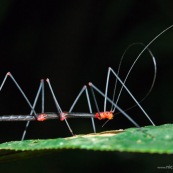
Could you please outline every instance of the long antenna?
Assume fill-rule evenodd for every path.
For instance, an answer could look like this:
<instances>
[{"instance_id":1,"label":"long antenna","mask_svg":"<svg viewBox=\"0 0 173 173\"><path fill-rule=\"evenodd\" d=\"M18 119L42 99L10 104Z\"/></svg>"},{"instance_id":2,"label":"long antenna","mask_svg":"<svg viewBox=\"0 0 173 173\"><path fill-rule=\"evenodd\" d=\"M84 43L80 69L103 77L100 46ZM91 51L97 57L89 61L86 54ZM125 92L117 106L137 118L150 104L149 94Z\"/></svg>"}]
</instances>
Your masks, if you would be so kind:
<instances>
[{"instance_id":1,"label":"long antenna","mask_svg":"<svg viewBox=\"0 0 173 173\"><path fill-rule=\"evenodd\" d=\"M148 48L154 41L164 33L169 30L169 29L173 27L173 25L172 25L168 27L161 32L148 43L139 54L133 63L128 72L123 82L125 84L128 77L131 72L131 71L138 60L145 50L148 50L153 59L153 61L155 69L155 73L156 74L157 69L156 68L156 62L154 57L152 53ZM144 98L144 99L141 100L144 100L146 98L150 92L151 89L152 91L153 86L155 82L156 75L155 74L154 76L154 77L151 87L148 93ZM121 91L123 87L124 86L122 86Z\"/></svg>"},{"instance_id":2,"label":"long antenna","mask_svg":"<svg viewBox=\"0 0 173 173\"><path fill-rule=\"evenodd\" d=\"M154 74L152 83L150 88L146 95L139 101L139 103L143 101L150 93L154 86L156 78L157 72L157 68L156 61L154 56L150 50L150 49L147 48L148 51L152 58L153 63L154 67ZM116 105L118 103L121 93L122 93L123 85L122 86L118 95L116 102ZM126 76L125 80L122 82L125 84L127 80L127 78L128 78L130 74L128 70L128 74ZM137 60L136 58L133 64L133 66L131 66L130 71L131 71L134 66L137 62L136 60ZM133 106L129 108L128 109L128 110L136 106L137 104ZM114 110L112 111L115 111L115 107ZM116 79L117 81L117 78Z\"/></svg>"}]
</instances>

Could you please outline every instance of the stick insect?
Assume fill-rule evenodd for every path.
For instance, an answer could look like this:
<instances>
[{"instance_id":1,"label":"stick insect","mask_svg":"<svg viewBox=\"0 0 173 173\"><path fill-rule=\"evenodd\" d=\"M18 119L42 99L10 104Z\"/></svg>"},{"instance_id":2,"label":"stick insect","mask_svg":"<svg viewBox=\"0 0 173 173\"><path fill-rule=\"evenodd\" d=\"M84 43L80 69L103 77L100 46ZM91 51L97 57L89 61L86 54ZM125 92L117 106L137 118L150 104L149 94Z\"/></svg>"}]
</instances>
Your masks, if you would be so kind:
<instances>
[{"instance_id":1,"label":"stick insect","mask_svg":"<svg viewBox=\"0 0 173 173\"><path fill-rule=\"evenodd\" d=\"M67 120L69 118L91 118L94 133L96 133L96 129L94 121L94 117L100 120L106 119L110 120L113 119L113 114L116 107L116 109L120 112L133 123L136 127L140 127L132 118L117 105L118 101L118 99L114 104L114 96L112 100L111 100L107 97L107 93L109 80L110 76L110 71L108 71L105 93L104 96L103 93L99 90L92 84L90 82L91 92L97 109L97 113L92 113L92 111L89 94L86 86L83 87L77 96L74 102L68 112L63 112L60 106L52 88L52 86L49 79L45 79L48 85L57 109L57 112L44 112L44 99L45 101L44 94L44 80L42 79L34 101L33 106L31 103L28 98L19 85L13 76L10 72L7 73L0 87L0 91L1 91L8 77L10 77L13 82L20 92L31 109L30 114L28 115L5 115L0 117L0 121L27 121L25 129L23 133L21 141L22 140L24 140L26 133L27 130L31 121L37 120L38 121L43 121L51 119L60 119L61 121L65 121L66 124L72 136L74 134ZM80 113L72 112L73 109L80 98L82 94L85 92L87 100L90 113ZM100 94L105 97L104 111L100 112L93 89L94 88ZM35 110L36 105L40 94L41 94L42 100L42 109L41 113L37 114ZM152 51L149 51L154 63L154 67L155 71L153 81L151 87L149 91L145 97L150 93L152 89L155 81L156 75L156 68L155 59L151 52ZM110 111L106 111L106 103L107 99L112 104L112 108L114 108ZM124 55L123 55L120 62L119 68L120 68L122 59L123 59ZM116 83L115 86L114 93L116 89ZM126 89L130 94L130 92L126 87ZM133 99L135 98L134 97L131 93ZM120 80L118 77L115 78ZM121 90L119 94L120 96L121 92ZM139 105L138 101L137 104ZM111 69L110 67L109 70ZM124 83L123 86L125 85ZM117 84L117 80L116 81Z\"/></svg>"},{"instance_id":2,"label":"stick insect","mask_svg":"<svg viewBox=\"0 0 173 173\"><path fill-rule=\"evenodd\" d=\"M26 132L28 127L29 127L30 122L35 120L39 121L43 121L53 119L60 119L61 121L65 121L66 124L72 136L74 134L69 124L67 119L70 118L91 118L94 133L96 133L95 123L94 122L94 118L97 119L101 120L105 119L109 119L109 120L113 118L113 113L109 111L101 112L100 111L95 113L92 112L92 106L91 108L90 98L88 93L87 86L83 86L69 110L68 112L64 112L61 108L56 97L52 88L52 86L49 79L45 79L48 85L56 107L57 108L57 112L44 112L44 80L41 80L35 99L33 105L31 103L26 95L18 83L10 72L8 72L5 76L3 81L0 87L0 91L1 91L8 77L9 78L10 78L18 89L27 103L31 110L29 115L4 115L0 117L0 121L27 121L26 124L21 140L25 139ZM72 112L81 95L85 92L87 100L90 113L85 113L81 112L77 113L78 112ZM42 109L41 113L36 114L35 108L36 104L41 93L42 101ZM127 113L125 113L122 109L117 106L117 108L123 115L124 113L126 117L128 117ZM132 121L132 123L138 127L139 127L136 122L129 117L130 121ZM96 100L95 96L93 94L93 98Z\"/></svg>"},{"instance_id":3,"label":"stick insect","mask_svg":"<svg viewBox=\"0 0 173 173\"><path fill-rule=\"evenodd\" d=\"M5 115L0 117L0 121L27 121L25 129L22 136L21 140L25 139L26 132L30 122L35 120L39 121L43 121L51 119L59 119L65 122L72 136L74 134L68 122L67 118L91 118L94 133L96 133L96 129L94 121L94 118L101 120L105 119L112 120L116 109L137 127L140 128L140 126L122 109L118 105L119 98L123 89L125 89L135 102L134 106L138 106L144 114L148 119L152 125L156 125L154 123L143 108L140 103L148 96L152 89L154 85L156 77L156 62L154 57L152 53L148 47L161 35L173 26L172 24L171 26L167 28L159 34L151 41L149 42L139 54L134 62L131 67L123 82L119 77L119 71L123 57L123 55L121 59L119 67L117 73L110 67L108 69L105 91L104 93L100 90L93 84L90 81L89 85L91 90L92 96L94 100L97 111L96 113L93 113L87 88L86 86L83 87L77 96L74 102L68 112L64 112L61 108L52 88L52 86L49 79L45 79L48 85L53 99L57 110L57 112L44 112L44 80L41 80L35 99L32 105L28 98L11 73L9 72L5 75L4 79L0 87L0 91L1 91L8 77L10 77L24 98L31 110L29 115ZM152 58L154 66L154 75L152 84L147 94L141 101L137 101L134 96L127 87L125 83L130 73L134 66L145 50L149 50L148 51ZM116 85L119 80L122 86L117 99L116 100L114 94L112 100L107 96L108 88L109 84L110 74L114 75L116 79L114 91L115 94L116 88ZM81 96L85 91L87 101L88 103L89 113L80 113L72 112L76 104ZM104 97L104 108L103 112L100 111L97 103L96 98L94 91L98 92L98 93ZM35 109L40 93L42 98L42 109L40 114L36 113ZM106 111L107 102L111 103L112 107L110 111Z\"/></svg>"}]
</instances>

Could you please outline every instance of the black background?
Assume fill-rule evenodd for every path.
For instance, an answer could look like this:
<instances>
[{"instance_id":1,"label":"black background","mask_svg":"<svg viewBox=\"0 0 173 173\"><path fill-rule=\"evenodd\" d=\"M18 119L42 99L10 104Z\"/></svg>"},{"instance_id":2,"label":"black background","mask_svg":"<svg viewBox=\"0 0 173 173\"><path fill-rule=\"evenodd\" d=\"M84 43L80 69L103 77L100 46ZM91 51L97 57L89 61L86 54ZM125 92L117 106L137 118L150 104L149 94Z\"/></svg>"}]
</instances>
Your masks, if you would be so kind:
<instances>
[{"instance_id":1,"label":"black background","mask_svg":"<svg viewBox=\"0 0 173 173\"><path fill-rule=\"evenodd\" d=\"M118 0L110 1L97 0L79 1L45 1L47 0L27 1L16 0L14 1L0 1L0 78L2 82L6 73L10 71L24 91L32 103L38 88L40 79L50 78L54 91L63 110L67 111L70 107L83 85L87 85L90 80L104 92L107 71L109 65L116 71L122 54L129 45L136 42L148 43L158 34L163 30L172 24L172 2L168 0L164 1L142 1L128 0L122 1ZM170 29L153 43L150 48L156 58L158 67L157 81L150 96L141 104L149 115L156 125L167 123L172 123L173 119L172 114L172 87L173 83L172 53L173 29ZM138 100L142 99L145 95L150 87L153 75L153 68L151 58L145 52L127 81L127 85ZM12 82L8 79L0 94L1 114L27 114L31 111L28 106ZM51 121L42 123L33 122L29 128L26 138L28 139L65 137L66 136L71 136L64 122ZM2 122L0 126L0 141L20 140L25 124L22 122ZM121 115L118 115L102 129L103 122L96 121L96 126L99 131L122 128L133 127L131 123ZM120 77L123 78L133 62L142 49L140 46L133 46L128 52L124 59L120 73ZM86 133L92 132L90 120L77 120L68 120L75 134ZM141 126L150 124L138 107L128 112ZM46 91L45 111L57 111L50 94L47 86L45 86ZM124 109L134 104L125 91L120 100L119 105ZM88 112L87 103L84 95L77 105L74 111ZM97 99L101 110L103 110L103 98L97 95ZM36 109L37 113L41 111L40 102ZM113 91L113 86L111 86L109 91ZM96 110L92 102L94 112ZM114 85L112 79L110 84Z\"/></svg>"}]
</instances>

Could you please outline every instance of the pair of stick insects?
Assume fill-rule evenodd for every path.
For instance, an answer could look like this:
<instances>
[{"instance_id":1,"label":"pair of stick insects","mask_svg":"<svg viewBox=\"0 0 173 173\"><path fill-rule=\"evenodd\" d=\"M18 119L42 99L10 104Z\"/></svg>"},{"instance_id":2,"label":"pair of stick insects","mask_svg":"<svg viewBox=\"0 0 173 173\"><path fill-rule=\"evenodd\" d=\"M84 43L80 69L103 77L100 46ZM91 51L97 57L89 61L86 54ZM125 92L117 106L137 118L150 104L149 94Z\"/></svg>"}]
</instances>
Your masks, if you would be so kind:
<instances>
[{"instance_id":1,"label":"pair of stick insects","mask_svg":"<svg viewBox=\"0 0 173 173\"><path fill-rule=\"evenodd\" d=\"M140 125L136 122L127 114L126 110L125 111L118 106L118 102L123 89L128 93L135 103L134 106L127 109L128 110L136 106L140 107L139 108L150 122L152 125L156 125L154 123L146 112L141 105L141 103L149 94L153 88L156 79L157 69L156 62L155 58L151 52L148 47L161 35L172 27L173 25L167 28L159 34L145 46L140 43L144 47L135 60L131 66L124 80L122 81L119 76L120 68L125 54L130 47L136 45L134 44L130 45L125 51L121 58L119 66L116 73L110 66L108 69L105 92L103 92L91 82L88 83L91 93L97 112L93 113L88 90L86 85L83 87L77 96L68 112L64 112L61 108L57 99L54 93L50 80L47 77L46 81L55 104L57 112L44 112L44 99L45 101L44 92L44 79L41 80L33 105L29 100L18 83L10 72L6 74L0 86L0 91L1 91L7 79L7 78L11 78L15 85L18 89L27 103L31 110L28 115L6 115L0 116L0 121L26 121L26 125L21 140L24 140L26 135L27 129L31 121L43 121L53 119L59 119L65 122L72 136L74 134L68 122L68 118L91 118L92 125L94 133L96 133L96 129L94 119L98 119L100 120L107 119L106 123L114 117L116 110L123 115L136 127L140 128ZM154 73L152 83L149 90L142 100L138 101L131 92L126 85L126 82L134 66L143 53L146 49L151 56L154 68ZM89 113L77 112L72 112L76 104L80 98L83 93L85 93L89 109ZM113 94L112 98L108 98L108 94L110 79L111 74L115 77L115 81ZM104 106L103 111L100 111L95 94L95 92L101 95L104 99ZM42 108L41 113L36 113L35 108L40 94L42 99ZM118 81L121 85L121 87L118 96L115 101L115 94ZM107 105L109 102L111 105L111 110L107 111Z\"/></svg>"}]
</instances>

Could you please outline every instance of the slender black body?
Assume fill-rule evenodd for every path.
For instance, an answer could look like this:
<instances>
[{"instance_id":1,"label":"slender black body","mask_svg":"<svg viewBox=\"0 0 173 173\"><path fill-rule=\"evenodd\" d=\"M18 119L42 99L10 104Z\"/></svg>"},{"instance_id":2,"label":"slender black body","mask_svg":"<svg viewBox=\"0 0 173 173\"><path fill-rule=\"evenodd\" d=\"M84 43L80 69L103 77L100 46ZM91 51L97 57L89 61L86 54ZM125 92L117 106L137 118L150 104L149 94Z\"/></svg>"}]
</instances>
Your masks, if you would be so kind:
<instances>
[{"instance_id":1,"label":"slender black body","mask_svg":"<svg viewBox=\"0 0 173 173\"><path fill-rule=\"evenodd\" d=\"M46 112L44 113L36 114L37 119L32 115L6 115L0 116L0 121L42 121L56 119L60 119L60 115L58 113L52 112ZM73 113L74 112L70 113L64 113L65 118L96 118L95 115L96 114L88 113L75 113L77 112ZM40 115L41 116L44 116L44 120L39 120Z\"/></svg>"}]
</instances>

